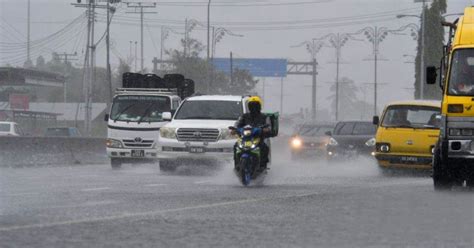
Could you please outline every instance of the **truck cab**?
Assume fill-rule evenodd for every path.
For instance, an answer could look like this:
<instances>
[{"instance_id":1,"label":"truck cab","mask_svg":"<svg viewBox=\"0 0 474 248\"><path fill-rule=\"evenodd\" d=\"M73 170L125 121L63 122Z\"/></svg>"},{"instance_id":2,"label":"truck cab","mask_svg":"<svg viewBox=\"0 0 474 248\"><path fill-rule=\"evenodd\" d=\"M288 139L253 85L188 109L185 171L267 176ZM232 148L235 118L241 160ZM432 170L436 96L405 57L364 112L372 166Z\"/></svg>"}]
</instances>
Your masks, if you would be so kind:
<instances>
[{"instance_id":1,"label":"truck cab","mask_svg":"<svg viewBox=\"0 0 474 248\"><path fill-rule=\"evenodd\" d=\"M439 70L440 71L439 84L443 92L441 115L441 121L440 136L433 155L433 177L435 190L439 190L448 189L455 185L461 186L465 184L470 187L474 187L474 7L468 7L462 16L453 23L443 23L450 28L449 34L448 43L444 48L444 55ZM438 68L431 66L426 69L426 78L428 84L435 84L436 82Z\"/></svg>"},{"instance_id":2,"label":"truck cab","mask_svg":"<svg viewBox=\"0 0 474 248\"><path fill-rule=\"evenodd\" d=\"M145 75L128 73L123 76L123 88L118 88L114 96L110 112L105 118L108 127L107 138L107 154L111 161L112 168L119 168L124 163L144 162L156 160L158 156L157 143L160 128L166 124L167 120L163 114L173 112L177 109L181 102L182 97L186 97L190 92L182 89L188 87L194 87L194 85L185 83L184 77L166 76L164 79L152 74Z\"/></svg>"}]
</instances>

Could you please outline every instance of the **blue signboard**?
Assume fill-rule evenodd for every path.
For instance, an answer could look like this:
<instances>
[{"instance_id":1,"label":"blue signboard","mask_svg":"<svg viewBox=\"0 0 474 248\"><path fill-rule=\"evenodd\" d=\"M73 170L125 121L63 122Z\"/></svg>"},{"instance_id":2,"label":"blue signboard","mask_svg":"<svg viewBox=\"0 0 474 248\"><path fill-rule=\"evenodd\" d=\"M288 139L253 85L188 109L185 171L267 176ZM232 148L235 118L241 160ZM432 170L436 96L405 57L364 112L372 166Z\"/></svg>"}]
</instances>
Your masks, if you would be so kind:
<instances>
[{"instance_id":1,"label":"blue signboard","mask_svg":"<svg viewBox=\"0 0 474 248\"><path fill-rule=\"evenodd\" d=\"M238 58L234 58L233 61L233 68L249 71L252 76L257 77L286 77L287 73L287 59L256 59ZM227 74L230 74L230 58L213 58L213 64L217 70L222 71Z\"/></svg>"}]
</instances>

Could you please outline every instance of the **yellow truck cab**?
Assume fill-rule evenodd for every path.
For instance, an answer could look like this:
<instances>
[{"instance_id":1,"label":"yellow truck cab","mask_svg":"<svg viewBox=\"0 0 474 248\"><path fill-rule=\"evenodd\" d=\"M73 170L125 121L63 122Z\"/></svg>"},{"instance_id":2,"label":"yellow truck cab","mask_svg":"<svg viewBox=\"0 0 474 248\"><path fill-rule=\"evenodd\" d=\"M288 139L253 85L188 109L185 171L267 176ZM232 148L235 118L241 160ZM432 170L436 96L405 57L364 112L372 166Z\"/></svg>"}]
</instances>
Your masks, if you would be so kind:
<instances>
[{"instance_id":1,"label":"yellow truck cab","mask_svg":"<svg viewBox=\"0 0 474 248\"><path fill-rule=\"evenodd\" d=\"M433 178L435 190L449 189L454 185L458 185L462 186L465 181L467 186L474 187L474 7L468 7L462 16L453 23L443 23L443 25L449 27L449 36L447 45L444 46L444 55L439 70L440 72L439 83L443 92L441 127L440 136L434 152L433 161ZM437 75L438 68L431 66L426 68L426 80L428 84L435 84Z\"/></svg>"},{"instance_id":2,"label":"yellow truck cab","mask_svg":"<svg viewBox=\"0 0 474 248\"><path fill-rule=\"evenodd\" d=\"M376 136L376 149L375 156L381 169L400 169L404 168L411 169L431 169L432 154L439 135L439 129L441 101L429 101L413 100L407 101L394 102L387 105L384 110L381 118L374 116L374 124L378 126Z\"/></svg>"}]
</instances>

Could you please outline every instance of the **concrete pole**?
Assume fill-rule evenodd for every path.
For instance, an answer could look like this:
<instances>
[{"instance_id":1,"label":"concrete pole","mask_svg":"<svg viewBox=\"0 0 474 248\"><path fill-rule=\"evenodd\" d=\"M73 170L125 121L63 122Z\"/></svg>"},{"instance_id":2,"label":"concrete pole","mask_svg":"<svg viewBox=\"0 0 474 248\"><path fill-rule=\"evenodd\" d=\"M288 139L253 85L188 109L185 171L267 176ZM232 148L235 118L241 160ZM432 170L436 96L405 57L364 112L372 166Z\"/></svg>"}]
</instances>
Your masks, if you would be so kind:
<instances>
[{"instance_id":1,"label":"concrete pole","mask_svg":"<svg viewBox=\"0 0 474 248\"><path fill-rule=\"evenodd\" d=\"M340 62L341 44L340 40L340 36L339 32L336 36L335 47L336 45L336 101L335 118L337 122L339 119L339 76Z\"/></svg>"},{"instance_id":2,"label":"concrete pole","mask_svg":"<svg viewBox=\"0 0 474 248\"><path fill-rule=\"evenodd\" d=\"M316 120L317 114L317 83L316 79L317 75L317 61L315 57L314 56L312 63L312 119L315 120Z\"/></svg>"},{"instance_id":3,"label":"concrete pole","mask_svg":"<svg viewBox=\"0 0 474 248\"><path fill-rule=\"evenodd\" d=\"M27 31L27 60L29 64L31 62L30 51L30 18L30 0L28 0L27 13Z\"/></svg>"},{"instance_id":4,"label":"concrete pole","mask_svg":"<svg viewBox=\"0 0 474 248\"><path fill-rule=\"evenodd\" d=\"M425 57L425 4L426 0L423 0L423 6L421 18L421 27L422 31L421 38L421 49L420 68L420 99L424 99L424 88L425 78L424 80L425 74L425 69L424 71L425 63L424 61Z\"/></svg>"},{"instance_id":5,"label":"concrete pole","mask_svg":"<svg viewBox=\"0 0 474 248\"><path fill-rule=\"evenodd\" d=\"M378 41L379 37L378 36L378 30L377 26L375 26L374 31L374 116L377 115L377 69L378 51Z\"/></svg>"},{"instance_id":6,"label":"concrete pole","mask_svg":"<svg viewBox=\"0 0 474 248\"><path fill-rule=\"evenodd\" d=\"M143 73L144 69L144 37L143 33L144 25L144 18L143 7L140 8L141 27L141 73Z\"/></svg>"}]
</instances>

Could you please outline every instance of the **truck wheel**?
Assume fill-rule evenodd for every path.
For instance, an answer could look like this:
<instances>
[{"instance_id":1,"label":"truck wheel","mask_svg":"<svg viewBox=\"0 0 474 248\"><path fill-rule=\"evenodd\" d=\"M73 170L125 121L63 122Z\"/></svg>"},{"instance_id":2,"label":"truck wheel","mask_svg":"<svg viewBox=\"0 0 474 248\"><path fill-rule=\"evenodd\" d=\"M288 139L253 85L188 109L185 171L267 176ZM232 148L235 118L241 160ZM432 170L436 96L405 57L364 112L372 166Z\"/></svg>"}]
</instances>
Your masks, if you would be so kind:
<instances>
[{"instance_id":1,"label":"truck wheel","mask_svg":"<svg viewBox=\"0 0 474 248\"><path fill-rule=\"evenodd\" d=\"M433 178L434 188L436 191L449 190L452 186L452 182L450 178L448 173L443 164L444 161L441 158L440 152L439 148L437 148L434 153L432 165L433 165Z\"/></svg>"},{"instance_id":2,"label":"truck wheel","mask_svg":"<svg viewBox=\"0 0 474 248\"><path fill-rule=\"evenodd\" d=\"M175 161L169 160L160 160L159 163L160 170L165 172L166 171L171 172L176 170L177 164L176 165Z\"/></svg>"},{"instance_id":3,"label":"truck wheel","mask_svg":"<svg viewBox=\"0 0 474 248\"><path fill-rule=\"evenodd\" d=\"M122 164L122 160L118 158L111 158L111 166L113 169L117 169L121 168Z\"/></svg>"}]
</instances>

